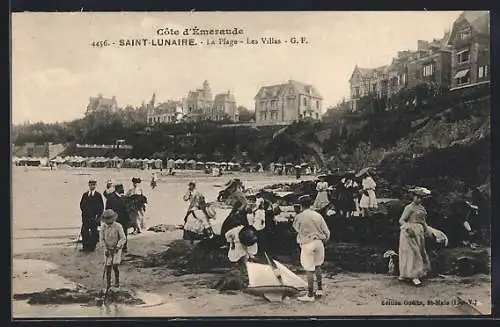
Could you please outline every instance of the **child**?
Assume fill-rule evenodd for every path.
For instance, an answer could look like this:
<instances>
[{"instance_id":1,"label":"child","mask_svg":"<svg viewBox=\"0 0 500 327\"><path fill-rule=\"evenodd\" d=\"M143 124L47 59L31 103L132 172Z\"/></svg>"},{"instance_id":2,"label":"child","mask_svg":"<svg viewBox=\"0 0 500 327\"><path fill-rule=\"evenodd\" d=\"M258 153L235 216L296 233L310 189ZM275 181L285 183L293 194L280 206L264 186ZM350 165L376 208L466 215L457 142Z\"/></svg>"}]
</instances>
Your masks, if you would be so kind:
<instances>
[{"instance_id":1,"label":"child","mask_svg":"<svg viewBox=\"0 0 500 327\"><path fill-rule=\"evenodd\" d=\"M226 240L229 244L228 258L231 262L244 264L249 258L253 258L258 252L258 248L257 241L258 241L257 232L252 226L247 226L239 225L229 230L225 235Z\"/></svg>"},{"instance_id":2,"label":"child","mask_svg":"<svg viewBox=\"0 0 500 327\"><path fill-rule=\"evenodd\" d=\"M153 172L152 175L151 182L150 184L152 189L155 189L157 185L157 176L156 172Z\"/></svg>"},{"instance_id":3,"label":"child","mask_svg":"<svg viewBox=\"0 0 500 327\"><path fill-rule=\"evenodd\" d=\"M297 232L297 241L301 248L300 260L302 266L306 272L308 281L308 294L298 298L299 301L308 302L313 302L315 299L315 295L319 297L323 295L322 280L322 273L321 266L324 261L325 251L324 244L330 239L330 232L323 217L317 212L310 209L313 202L311 196L305 195L298 198L300 206L297 206L298 213L293 222L293 227ZM314 278L316 274L318 289L314 293Z\"/></svg>"},{"instance_id":4,"label":"child","mask_svg":"<svg viewBox=\"0 0 500 327\"><path fill-rule=\"evenodd\" d=\"M125 245L126 239L122 225L116 222L117 217L117 213L111 209L108 209L103 212L102 219L103 222L100 233L100 239L105 248L105 263L106 271L107 289L111 288L111 269L113 269L115 277L115 287L119 287L119 269L118 267L121 262L122 247Z\"/></svg>"}]
</instances>

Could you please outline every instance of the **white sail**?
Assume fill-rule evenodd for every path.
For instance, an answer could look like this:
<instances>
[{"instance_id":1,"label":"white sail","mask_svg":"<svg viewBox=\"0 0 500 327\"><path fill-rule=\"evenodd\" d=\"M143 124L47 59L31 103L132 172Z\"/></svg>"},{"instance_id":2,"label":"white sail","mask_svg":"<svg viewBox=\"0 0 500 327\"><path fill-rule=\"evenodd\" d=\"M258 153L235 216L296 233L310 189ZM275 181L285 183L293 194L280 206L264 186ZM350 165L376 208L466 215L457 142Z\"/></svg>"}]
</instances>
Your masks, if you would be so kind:
<instances>
[{"instance_id":1,"label":"white sail","mask_svg":"<svg viewBox=\"0 0 500 327\"><path fill-rule=\"evenodd\" d=\"M282 285L279 280L275 274L272 267L269 265L250 262L247 263L247 269L249 280L249 287L268 286L278 286L283 285L297 288L299 289L307 287L307 283L301 278L295 274L283 265L275 260L274 261L276 264L281 275Z\"/></svg>"},{"instance_id":2,"label":"white sail","mask_svg":"<svg viewBox=\"0 0 500 327\"><path fill-rule=\"evenodd\" d=\"M307 288L308 285L306 281L305 281L290 270L287 267L275 260L274 260L281 274L281 275L284 285L291 286L299 289L303 288Z\"/></svg>"}]
</instances>

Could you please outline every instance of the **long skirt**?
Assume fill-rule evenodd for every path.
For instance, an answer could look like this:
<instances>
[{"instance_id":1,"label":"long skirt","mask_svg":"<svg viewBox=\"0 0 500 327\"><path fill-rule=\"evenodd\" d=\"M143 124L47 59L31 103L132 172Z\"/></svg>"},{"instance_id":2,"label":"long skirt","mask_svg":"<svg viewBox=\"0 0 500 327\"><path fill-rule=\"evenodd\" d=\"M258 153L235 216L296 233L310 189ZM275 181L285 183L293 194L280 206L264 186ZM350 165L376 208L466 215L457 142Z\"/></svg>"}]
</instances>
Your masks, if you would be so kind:
<instances>
[{"instance_id":1,"label":"long skirt","mask_svg":"<svg viewBox=\"0 0 500 327\"><path fill-rule=\"evenodd\" d=\"M430 260L425 247L425 231L423 225L414 223L407 223L401 226L399 245L399 273L401 278L420 278L426 276L430 269Z\"/></svg>"},{"instance_id":2,"label":"long skirt","mask_svg":"<svg viewBox=\"0 0 500 327\"><path fill-rule=\"evenodd\" d=\"M363 194L360 200L359 206L361 207L359 208L378 208L378 205L375 193L373 190L368 190L368 195Z\"/></svg>"},{"instance_id":3,"label":"long skirt","mask_svg":"<svg viewBox=\"0 0 500 327\"><path fill-rule=\"evenodd\" d=\"M323 209L330 204L329 198L328 197L328 193L325 191L319 191L317 194L317 195L313 204L313 208L316 210L321 210Z\"/></svg>"}]
</instances>

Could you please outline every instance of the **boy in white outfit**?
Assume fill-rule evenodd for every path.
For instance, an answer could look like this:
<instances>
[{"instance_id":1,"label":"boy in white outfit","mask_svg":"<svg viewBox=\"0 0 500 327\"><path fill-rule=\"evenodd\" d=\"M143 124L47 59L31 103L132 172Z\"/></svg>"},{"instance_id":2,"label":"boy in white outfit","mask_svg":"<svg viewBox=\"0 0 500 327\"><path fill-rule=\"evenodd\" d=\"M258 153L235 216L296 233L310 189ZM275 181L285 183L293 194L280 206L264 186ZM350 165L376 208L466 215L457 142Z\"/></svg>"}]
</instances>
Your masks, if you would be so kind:
<instances>
[{"instance_id":1,"label":"boy in white outfit","mask_svg":"<svg viewBox=\"0 0 500 327\"><path fill-rule=\"evenodd\" d=\"M301 249L300 262L307 274L308 286L308 294L297 299L300 301L307 302L311 302L315 300L315 296L323 296L322 279L322 273L321 266L324 262L325 252L324 244L330 239L330 232L324 218L317 212L310 209L313 201L310 196L306 195L299 198L299 202L301 207L301 212L297 214L293 222L293 226L297 233L297 241L300 245ZM314 294L314 275L316 275L318 289Z\"/></svg>"}]
</instances>

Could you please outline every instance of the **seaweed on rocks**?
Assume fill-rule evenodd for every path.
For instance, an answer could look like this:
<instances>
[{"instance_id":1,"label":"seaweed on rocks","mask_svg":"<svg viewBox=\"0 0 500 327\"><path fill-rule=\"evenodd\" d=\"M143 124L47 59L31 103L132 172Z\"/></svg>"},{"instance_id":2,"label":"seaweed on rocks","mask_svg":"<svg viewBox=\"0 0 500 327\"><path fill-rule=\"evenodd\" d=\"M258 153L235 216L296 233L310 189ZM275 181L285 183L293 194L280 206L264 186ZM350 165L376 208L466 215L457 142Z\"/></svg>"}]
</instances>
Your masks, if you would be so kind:
<instances>
[{"instance_id":1,"label":"seaweed on rocks","mask_svg":"<svg viewBox=\"0 0 500 327\"><path fill-rule=\"evenodd\" d=\"M469 276L477 274L490 274L490 267L491 257L488 249L481 247L473 249L469 247L456 247L458 248L444 249L438 251L431 261L433 265L433 269L435 273L448 275Z\"/></svg>"},{"instance_id":2,"label":"seaweed on rocks","mask_svg":"<svg viewBox=\"0 0 500 327\"><path fill-rule=\"evenodd\" d=\"M180 274L205 273L210 272L214 269L230 267L229 261L227 257L227 249L220 247L220 244L210 244L211 240L204 240L197 244L192 244L188 241L182 240L177 240L170 243L166 251L150 255L144 259L143 267L156 267L163 266L175 270Z\"/></svg>"},{"instance_id":3,"label":"seaweed on rocks","mask_svg":"<svg viewBox=\"0 0 500 327\"><path fill-rule=\"evenodd\" d=\"M161 224L153 226L152 226L148 228L148 231L159 232L166 232L180 230L182 229L182 225L172 225Z\"/></svg>"},{"instance_id":4,"label":"seaweed on rocks","mask_svg":"<svg viewBox=\"0 0 500 327\"><path fill-rule=\"evenodd\" d=\"M14 294L14 300L27 300L28 304L37 305L71 304L96 304L97 300L96 299L102 296L101 291L88 289L83 287L79 287L72 289L68 288L54 289L49 288L40 292ZM111 288L108 293L106 299L109 302L131 305L140 305L145 303L142 299L138 298L133 290L120 288L120 289Z\"/></svg>"}]
</instances>

